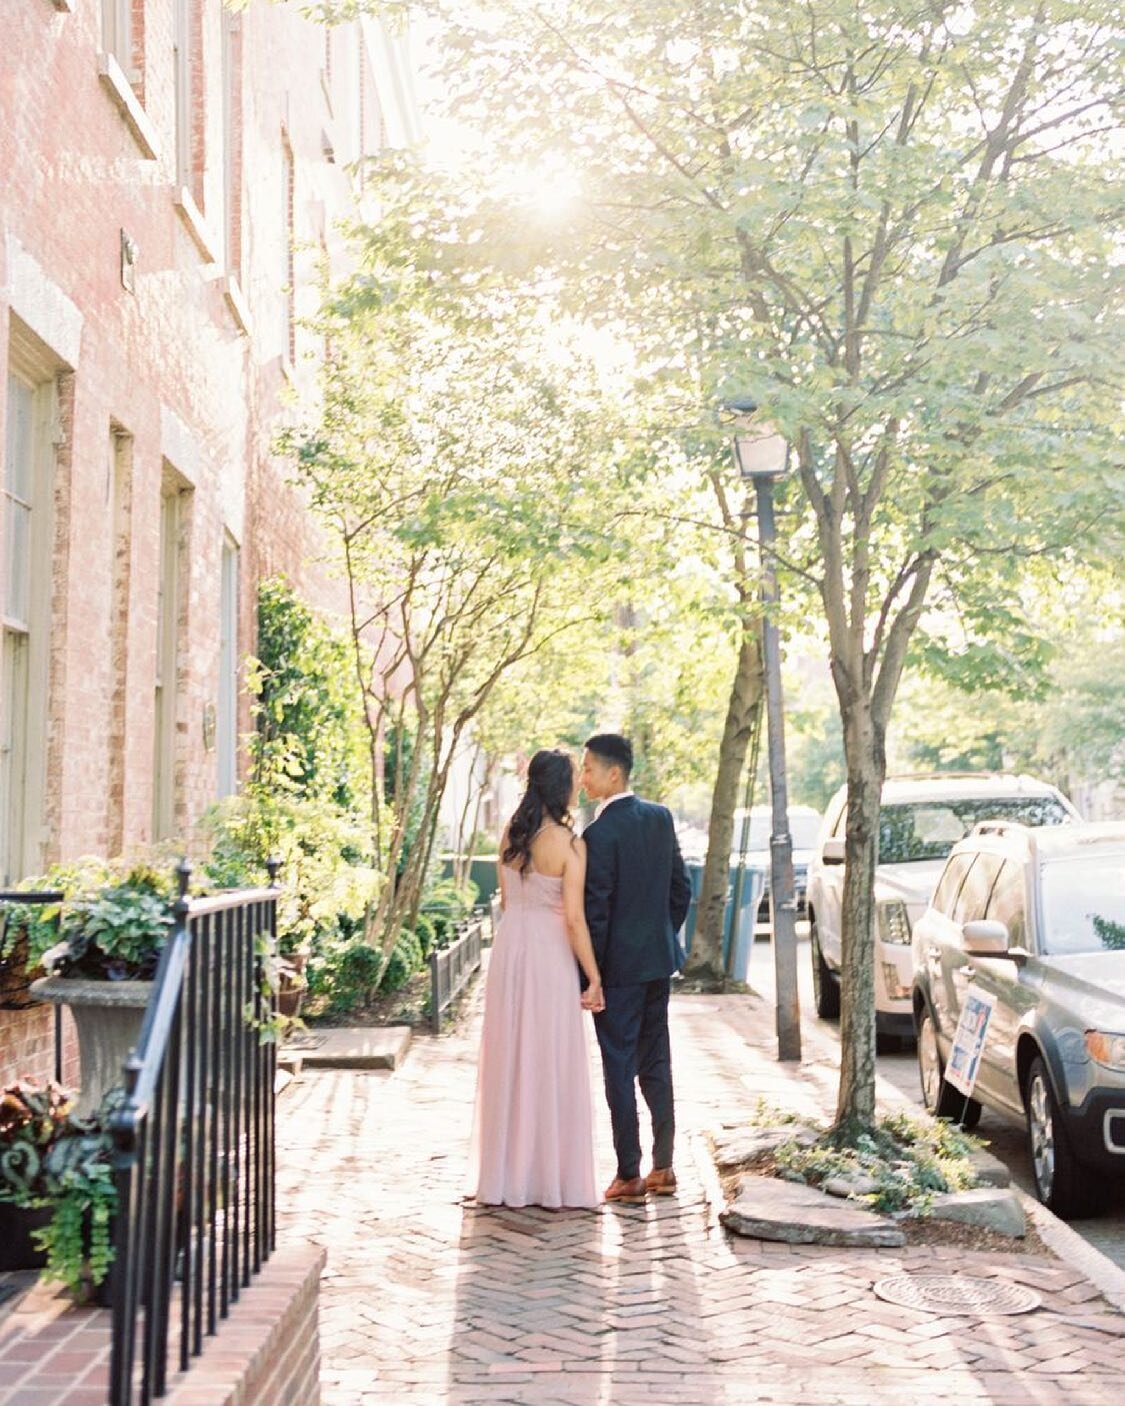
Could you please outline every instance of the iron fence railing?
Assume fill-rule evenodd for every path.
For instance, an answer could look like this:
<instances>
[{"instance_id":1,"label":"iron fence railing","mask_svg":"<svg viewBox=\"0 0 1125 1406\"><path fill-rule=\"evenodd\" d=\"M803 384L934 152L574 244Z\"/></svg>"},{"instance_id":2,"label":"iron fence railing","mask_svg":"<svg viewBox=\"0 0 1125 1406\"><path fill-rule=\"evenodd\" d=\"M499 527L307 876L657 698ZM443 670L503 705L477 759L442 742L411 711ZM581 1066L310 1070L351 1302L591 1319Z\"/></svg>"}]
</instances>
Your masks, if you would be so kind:
<instances>
[{"instance_id":1,"label":"iron fence railing","mask_svg":"<svg viewBox=\"0 0 1125 1406\"><path fill-rule=\"evenodd\" d=\"M452 943L445 948L432 951L430 958L431 980L431 1025L434 1034L440 1034L444 1015L481 964L481 954L484 938L485 917L481 914L477 914L460 927Z\"/></svg>"},{"instance_id":2,"label":"iron fence railing","mask_svg":"<svg viewBox=\"0 0 1125 1406\"><path fill-rule=\"evenodd\" d=\"M110 1123L115 1140L118 1205L111 1287L113 1318L110 1406L142 1405L164 1394L171 1370L186 1370L275 1245L274 1094L277 1046L262 1039L262 1027L274 1014L275 1001L263 979L263 962L276 937L276 866L270 865L271 887L188 900L189 867L185 862L178 870L180 892L173 930L163 953L137 1047L125 1065L125 1099Z\"/></svg>"}]
</instances>

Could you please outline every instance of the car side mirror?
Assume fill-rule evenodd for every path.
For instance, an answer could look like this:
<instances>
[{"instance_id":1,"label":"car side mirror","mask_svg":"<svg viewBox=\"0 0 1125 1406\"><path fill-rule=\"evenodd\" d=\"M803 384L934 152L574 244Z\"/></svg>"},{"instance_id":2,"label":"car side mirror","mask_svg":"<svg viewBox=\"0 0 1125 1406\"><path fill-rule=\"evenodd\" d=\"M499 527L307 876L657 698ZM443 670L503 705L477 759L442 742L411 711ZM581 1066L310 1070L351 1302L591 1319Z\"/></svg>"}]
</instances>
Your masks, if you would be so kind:
<instances>
[{"instance_id":1,"label":"car side mirror","mask_svg":"<svg viewBox=\"0 0 1125 1406\"><path fill-rule=\"evenodd\" d=\"M845 840L841 837L834 836L826 839L823 844L821 854L822 863L829 865L842 865L845 861Z\"/></svg>"},{"instance_id":2,"label":"car side mirror","mask_svg":"<svg viewBox=\"0 0 1125 1406\"><path fill-rule=\"evenodd\" d=\"M968 921L962 927L963 947L968 955L987 956L1007 956L1010 938L1008 928L1002 921L984 919Z\"/></svg>"}]
</instances>

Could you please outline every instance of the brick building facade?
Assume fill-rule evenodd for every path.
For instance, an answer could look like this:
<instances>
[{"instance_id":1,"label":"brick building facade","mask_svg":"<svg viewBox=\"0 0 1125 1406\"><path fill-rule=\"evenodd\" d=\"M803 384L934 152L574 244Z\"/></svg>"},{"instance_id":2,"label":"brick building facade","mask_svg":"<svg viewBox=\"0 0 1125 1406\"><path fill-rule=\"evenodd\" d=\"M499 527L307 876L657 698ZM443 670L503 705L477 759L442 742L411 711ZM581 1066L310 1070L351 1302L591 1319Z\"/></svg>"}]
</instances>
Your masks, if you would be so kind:
<instances>
[{"instance_id":1,"label":"brick building facade","mask_svg":"<svg viewBox=\"0 0 1125 1406\"><path fill-rule=\"evenodd\" d=\"M0 886L82 853L115 854L135 843L189 837L205 807L237 786L240 735L249 725L239 663L254 646L255 583L268 573L283 571L307 596L331 606L335 587L317 563L316 531L269 449L282 415L313 387L320 347L299 319L316 304L316 264L344 258L334 223L352 207L357 156L415 136L403 45L368 17L329 30L301 17L295 5L259 0L233 11L218 0L14 0L0 15L0 418L5 453L0 509L0 589L3 637L0 667ZM49 1012L0 1012L0 1082L18 1073L48 1074Z\"/></svg>"}]
</instances>

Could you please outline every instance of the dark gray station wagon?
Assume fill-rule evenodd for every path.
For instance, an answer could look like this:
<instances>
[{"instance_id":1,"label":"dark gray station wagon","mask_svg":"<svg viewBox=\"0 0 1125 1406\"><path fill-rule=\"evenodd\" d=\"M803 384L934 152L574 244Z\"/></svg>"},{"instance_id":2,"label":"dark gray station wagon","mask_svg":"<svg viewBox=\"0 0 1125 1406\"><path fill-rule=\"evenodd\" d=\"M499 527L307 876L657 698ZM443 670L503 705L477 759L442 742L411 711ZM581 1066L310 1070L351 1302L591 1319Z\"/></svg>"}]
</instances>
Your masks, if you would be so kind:
<instances>
[{"instance_id":1,"label":"dark gray station wagon","mask_svg":"<svg viewBox=\"0 0 1125 1406\"><path fill-rule=\"evenodd\" d=\"M913 929L913 1003L923 1097L930 1111L974 1126L982 1107L1026 1123L1038 1195L1057 1215L1074 1216L1096 1210L1107 1180L1125 1182L1125 823L1077 824L1038 829L1000 821L985 821L952 850L930 905ZM969 1101L944 1079L962 1007L970 991L994 1002Z\"/></svg>"}]
</instances>

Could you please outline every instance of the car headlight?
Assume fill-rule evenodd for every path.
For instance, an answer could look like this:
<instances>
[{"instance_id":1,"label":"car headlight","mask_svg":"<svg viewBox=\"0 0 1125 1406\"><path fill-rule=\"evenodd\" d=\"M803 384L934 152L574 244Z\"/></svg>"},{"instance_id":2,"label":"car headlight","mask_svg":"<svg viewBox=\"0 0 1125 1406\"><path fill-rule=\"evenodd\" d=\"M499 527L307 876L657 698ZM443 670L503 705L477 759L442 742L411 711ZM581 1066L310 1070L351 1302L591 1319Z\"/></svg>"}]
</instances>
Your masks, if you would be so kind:
<instances>
[{"instance_id":1,"label":"car headlight","mask_svg":"<svg viewBox=\"0 0 1125 1406\"><path fill-rule=\"evenodd\" d=\"M1098 1063L1114 1069L1125 1070L1125 1035L1091 1030L1085 1032L1085 1044L1087 1052L1092 1059Z\"/></svg>"},{"instance_id":2,"label":"car headlight","mask_svg":"<svg viewBox=\"0 0 1125 1406\"><path fill-rule=\"evenodd\" d=\"M900 900L893 900L877 904L877 921L879 937L885 943L897 945L908 945L911 941L911 928L905 904Z\"/></svg>"}]
</instances>

